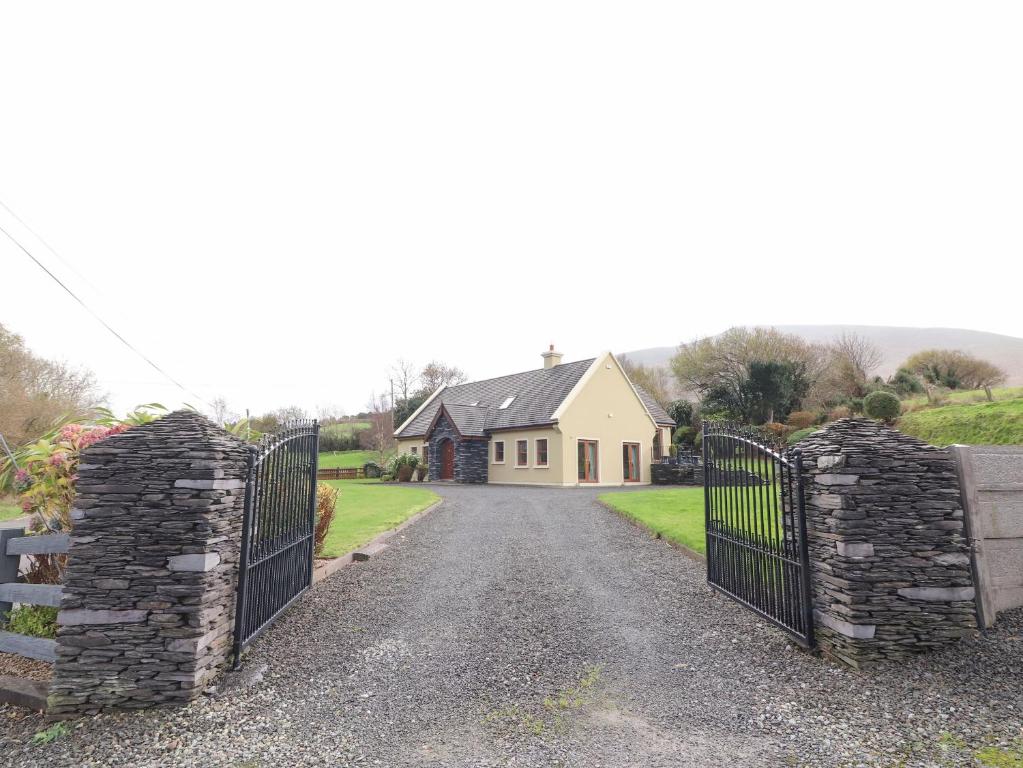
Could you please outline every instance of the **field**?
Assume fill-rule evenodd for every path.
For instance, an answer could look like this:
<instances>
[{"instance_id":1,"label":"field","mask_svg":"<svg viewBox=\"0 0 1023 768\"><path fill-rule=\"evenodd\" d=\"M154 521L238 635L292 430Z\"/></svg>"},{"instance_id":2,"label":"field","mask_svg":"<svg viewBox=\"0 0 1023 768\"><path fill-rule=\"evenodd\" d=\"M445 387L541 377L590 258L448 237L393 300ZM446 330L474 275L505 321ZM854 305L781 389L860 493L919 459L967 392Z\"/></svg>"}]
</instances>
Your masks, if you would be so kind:
<instances>
[{"instance_id":1,"label":"field","mask_svg":"<svg viewBox=\"0 0 1023 768\"><path fill-rule=\"evenodd\" d=\"M380 454L376 451L354 450L352 451L329 452L319 453L318 465L320 469L337 468L360 468L366 463L371 461L383 465Z\"/></svg>"},{"instance_id":2,"label":"field","mask_svg":"<svg viewBox=\"0 0 1023 768\"><path fill-rule=\"evenodd\" d=\"M377 535L398 525L437 501L441 498L431 491L407 485L387 484L371 481L325 481L330 485L340 490L336 514L327 536L324 552L325 557L337 557L365 544Z\"/></svg>"},{"instance_id":3,"label":"field","mask_svg":"<svg viewBox=\"0 0 1023 768\"><path fill-rule=\"evenodd\" d=\"M626 517L639 523L661 537L702 554L706 551L704 492L703 486L659 490L624 492L613 492L601 495L599 499Z\"/></svg>"},{"instance_id":4,"label":"field","mask_svg":"<svg viewBox=\"0 0 1023 768\"><path fill-rule=\"evenodd\" d=\"M350 435L356 432L362 431L371 427L371 422L359 421L353 422L345 422L334 424L325 425L321 427L321 433L341 435Z\"/></svg>"},{"instance_id":5,"label":"field","mask_svg":"<svg viewBox=\"0 0 1023 768\"><path fill-rule=\"evenodd\" d=\"M955 443L968 444L1023 444L1023 398L991 402L955 404L919 410L904 414L897 423L898 430L939 446L944 446Z\"/></svg>"}]
</instances>

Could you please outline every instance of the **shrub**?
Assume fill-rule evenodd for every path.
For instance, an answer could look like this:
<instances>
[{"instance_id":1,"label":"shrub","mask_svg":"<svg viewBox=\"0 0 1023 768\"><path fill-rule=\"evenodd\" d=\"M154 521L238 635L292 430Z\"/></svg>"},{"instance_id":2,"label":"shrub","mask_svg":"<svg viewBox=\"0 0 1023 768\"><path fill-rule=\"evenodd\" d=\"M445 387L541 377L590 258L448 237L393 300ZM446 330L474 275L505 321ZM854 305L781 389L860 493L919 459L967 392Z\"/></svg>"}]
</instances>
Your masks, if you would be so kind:
<instances>
[{"instance_id":1,"label":"shrub","mask_svg":"<svg viewBox=\"0 0 1023 768\"><path fill-rule=\"evenodd\" d=\"M669 404L666 410L668 414L676 423L677 427L687 427L692 425L694 416L694 404L685 400L676 400Z\"/></svg>"},{"instance_id":2,"label":"shrub","mask_svg":"<svg viewBox=\"0 0 1023 768\"><path fill-rule=\"evenodd\" d=\"M811 426L806 428L794 431L788 436L787 443L790 445L794 445L815 431L815 427Z\"/></svg>"},{"instance_id":3,"label":"shrub","mask_svg":"<svg viewBox=\"0 0 1023 768\"><path fill-rule=\"evenodd\" d=\"M879 390L869 394L864 400L864 410L868 416L890 423L897 419L901 411L901 403L898 397L890 392Z\"/></svg>"},{"instance_id":4,"label":"shrub","mask_svg":"<svg viewBox=\"0 0 1023 768\"><path fill-rule=\"evenodd\" d=\"M6 629L11 632L35 637L48 638L55 638L57 631L57 617L58 609L53 607L22 604L6 614Z\"/></svg>"},{"instance_id":5,"label":"shrub","mask_svg":"<svg viewBox=\"0 0 1023 768\"><path fill-rule=\"evenodd\" d=\"M322 483L317 484L317 499L316 522L314 533L314 556L320 557L322 552L329 529L336 513L339 490L329 485Z\"/></svg>"},{"instance_id":6,"label":"shrub","mask_svg":"<svg viewBox=\"0 0 1023 768\"><path fill-rule=\"evenodd\" d=\"M697 430L688 425L684 425L675 429L672 438L673 445L684 445L689 446L693 444Z\"/></svg>"},{"instance_id":7,"label":"shrub","mask_svg":"<svg viewBox=\"0 0 1023 768\"><path fill-rule=\"evenodd\" d=\"M838 406L832 409L829 413L829 420L832 421L845 418L849 418L851 416L852 412L849 407L842 405L844 406Z\"/></svg>"},{"instance_id":8,"label":"shrub","mask_svg":"<svg viewBox=\"0 0 1023 768\"><path fill-rule=\"evenodd\" d=\"M787 424L795 430L803 430L815 424L817 420L817 414L807 411L794 411L788 415Z\"/></svg>"},{"instance_id":9,"label":"shrub","mask_svg":"<svg viewBox=\"0 0 1023 768\"><path fill-rule=\"evenodd\" d=\"M784 442L790 428L784 424L776 422L769 422L761 426L761 429L768 438L776 442Z\"/></svg>"},{"instance_id":10,"label":"shrub","mask_svg":"<svg viewBox=\"0 0 1023 768\"><path fill-rule=\"evenodd\" d=\"M375 462L371 462L364 463L363 468L364 474L366 478L377 478L381 477L382 471L381 467Z\"/></svg>"}]
</instances>

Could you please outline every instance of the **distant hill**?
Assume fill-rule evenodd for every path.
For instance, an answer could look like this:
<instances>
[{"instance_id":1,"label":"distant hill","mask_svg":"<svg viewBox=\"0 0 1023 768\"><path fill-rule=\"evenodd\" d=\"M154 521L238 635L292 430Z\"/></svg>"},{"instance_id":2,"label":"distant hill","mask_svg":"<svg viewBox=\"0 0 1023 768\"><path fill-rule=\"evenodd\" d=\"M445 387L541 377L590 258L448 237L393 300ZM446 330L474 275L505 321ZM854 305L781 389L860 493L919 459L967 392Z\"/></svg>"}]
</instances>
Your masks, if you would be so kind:
<instances>
[{"instance_id":1,"label":"distant hill","mask_svg":"<svg viewBox=\"0 0 1023 768\"><path fill-rule=\"evenodd\" d=\"M1006 371L1009 385L1023 385L1023 338L965 329L892 327L845 325L773 325L779 331L799 336L811 342L826 342L844 333L853 333L868 339L882 351L883 361L877 373L887 377L913 353L924 349L935 348L959 349L992 362ZM631 362L641 364L666 366L677 349L673 346L648 348L625 353Z\"/></svg>"}]
</instances>

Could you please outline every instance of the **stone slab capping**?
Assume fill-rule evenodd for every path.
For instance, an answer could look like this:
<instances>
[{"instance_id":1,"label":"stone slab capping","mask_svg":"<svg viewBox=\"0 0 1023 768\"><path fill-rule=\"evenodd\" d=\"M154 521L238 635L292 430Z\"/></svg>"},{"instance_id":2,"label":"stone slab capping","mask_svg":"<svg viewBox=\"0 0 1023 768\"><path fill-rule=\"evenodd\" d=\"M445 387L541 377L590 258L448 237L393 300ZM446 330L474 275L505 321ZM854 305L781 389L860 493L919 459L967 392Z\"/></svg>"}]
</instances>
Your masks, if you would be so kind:
<instances>
[{"instance_id":1,"label":"stone slab capping","mask_svg":"<svg viewBox=\"0 0 1023 768\"><path fill-rule=\"evenodd\" d=\"M58 719L113 709L141 709L159 705L184 703L200 694L226 663L230 654L249 448L196 412L179 411L105 440L82 452L68 565L58 620L57 657L48 699L48 715Z\"/></svg>"},{"instance_id":2,"label":"stone slab capping","mask_svg":"<svg viewBox=\"0 0 1023 768\"><path fill-rule=\"evenodd\" d=\"M816 635L822 651L857 668L951 644L976 627L975 593L956 470L952 455L870 419L839 419L801 441Z\"/></svg>"}]
</instances>

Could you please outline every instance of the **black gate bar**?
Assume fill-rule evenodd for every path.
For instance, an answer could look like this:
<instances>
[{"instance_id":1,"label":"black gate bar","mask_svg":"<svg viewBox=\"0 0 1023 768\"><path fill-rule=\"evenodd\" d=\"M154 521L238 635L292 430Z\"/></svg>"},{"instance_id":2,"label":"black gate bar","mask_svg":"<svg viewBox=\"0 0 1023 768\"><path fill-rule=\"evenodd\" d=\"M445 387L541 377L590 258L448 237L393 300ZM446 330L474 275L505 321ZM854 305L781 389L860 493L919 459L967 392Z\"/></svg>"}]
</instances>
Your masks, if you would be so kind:
<instances>
[{"instance_id":1,"label":"black gate bar","mask_svg":"<svg viewBox=\"0 0 1023 768\"><path fill-rule=\"evenodd\" d=\"M712 588L744 605L769 622L788 632L799 645L810 648L815 644L801 453L775 446L754 428L728 422L703 422L703 439L707 580Z\"/></svg>"},{"instance_id":2,"label":"black gate bar","mask_svg":"<svg viewBox=\"0 0 1023 768\"><path fill-rule=\"evenodd\" d=\"M276 433L265 436L259 445L250 448L245 496L233 649L235 669L239 668L243 650L311 586L313 570L313 544L315 524L319 426L317 422L302 420L288 423Z\"/></svg>"}]
</instances>

